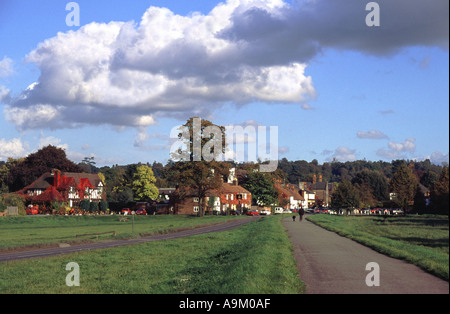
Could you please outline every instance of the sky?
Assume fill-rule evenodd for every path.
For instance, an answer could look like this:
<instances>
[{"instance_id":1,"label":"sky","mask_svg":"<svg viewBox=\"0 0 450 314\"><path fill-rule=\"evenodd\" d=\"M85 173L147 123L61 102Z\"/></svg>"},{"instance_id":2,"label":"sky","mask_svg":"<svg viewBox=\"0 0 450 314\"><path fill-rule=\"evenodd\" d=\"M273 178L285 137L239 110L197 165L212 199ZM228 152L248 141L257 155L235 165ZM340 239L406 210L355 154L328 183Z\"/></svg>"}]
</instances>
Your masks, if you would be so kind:
<instances>
[{"instance_id":1,"label":"sky","mask_svg":"<svg viewBox=\"0 0 450 314\"><path fill-rule=\"evenodd\" d=\"M176 139L171 138L172 131L192 117L199 117L223 126L243 126L251 129L277 127L277 141L271 141L267 132L266 148L276 150L278 159L331 161L378 160L390 161L397 159L422 160L429 159L438 165L449 160L449 2L445 0L389 0L375 1L379 8L366 7L370 0L230 0L226 1L200 0L191 1L173 0L81 0L72 2L60 0L0 0L0 160L24 157L49 144L64 148L69 159L79 163L84 157L95 157L98 166L156 161L166 163ZM240 140L248 143L263 143L263 137L249 135Z\"/></svg>"}]
</instances>

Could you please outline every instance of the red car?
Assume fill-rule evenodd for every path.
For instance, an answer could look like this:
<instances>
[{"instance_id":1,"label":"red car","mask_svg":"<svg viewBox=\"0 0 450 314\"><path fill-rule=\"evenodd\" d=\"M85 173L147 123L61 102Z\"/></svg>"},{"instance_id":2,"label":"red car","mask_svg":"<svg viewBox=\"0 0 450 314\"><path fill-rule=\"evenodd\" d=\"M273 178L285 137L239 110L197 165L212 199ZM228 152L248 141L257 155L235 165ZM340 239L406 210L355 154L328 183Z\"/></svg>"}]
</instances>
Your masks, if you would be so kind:
<instances>
[{"instance_id":1,"label":"red car","mask_svg":"<svg viewBox=\"0 0 450 314\"><path fill-rule=\"evenodd\" d=\"M136 215L147 215L147 211L144 209L137 209L136 211Z\"/></svg>"},{"instance_id":2,"label":"red car","mask_svg":"<svg viewBox=\"0 0 450 314\"><path fill-rule=\"evenodd\" d=\"M37 206L29 206L28 208L27 206L26 213L28 215L37 215L39 213L38 208Z\"/></svg>"},{"instance_id":3,"label":"red car","mask_svg":"<svg viewBox=\"0 0 450 314\"><path fill-rule=\"evenodd\" d=\"M123 208L122 210L122 214L125 215L131 215L132 213L130 209L128 208Z\"/></svg>"},{"instance_id":4,"label":"red car","mask_svg":"<svg viewBox=\"0 0 450 314\"><path fill-rule=\"evenodd\" d=\"M251 216L258 216L259 214L260 213L256 210L249 210L251 211L247 211L246 215Z\"/></svg>"}]
</instances>

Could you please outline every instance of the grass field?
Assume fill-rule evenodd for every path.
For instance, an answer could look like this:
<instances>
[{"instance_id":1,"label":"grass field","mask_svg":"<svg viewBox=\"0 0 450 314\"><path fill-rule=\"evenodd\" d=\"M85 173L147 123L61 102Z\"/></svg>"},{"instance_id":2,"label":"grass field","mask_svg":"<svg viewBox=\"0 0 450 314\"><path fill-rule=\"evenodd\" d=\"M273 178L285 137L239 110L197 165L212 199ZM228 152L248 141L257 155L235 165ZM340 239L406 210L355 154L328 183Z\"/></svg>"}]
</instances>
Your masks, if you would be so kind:
<instances>
[{"instance_id":1,"label":"grass field","mask_svg":"<svg viewBox=\"0 0 450 314\"><path fill-rule=\"evenodd\" d=\"M379 252L392 257L404 260L410 263L414 264L431 273L448 281L449 279L449 223L448 216L419 216L391 217L387 218L372 216L347 216L325 215L314 215L307 218L307 219L329 230L354 240L374 249Z\"/></svg>"},{"instance_id":2,"label":"grass field","mask_svg":"<svg viewBox=\"0 0 450 314\"><path fill-rule=\"evenodd\" d=\"M265 217L230 231L171 240L144 243L111 249L76 253L48 258L0 263L0 293L52 293L75 294L79 293L98 294L124 294L128 293L173 294L191 293L196 294L261 294L300 293L304 292L304 287L298 276L298 272L292 252L292 246L281 224L281 216ZM69 272L64 269L71 261L80 265L80 287L66 287L65 279ZM184 222L179 225L177 221L180 217L161 216L162 229L170 225L180 226L194 218L184 218ZM53 223L47 222L56 229L64 228ZM11 223L7 223L10 232L15 233ZM20 222L16 222L20 230L25 227ZM86 225L90 224L95 225L94 221L86 220ZM202 217L196 223L205 224ZM62 237L63 231L53 231ZM33 222L28 222L30 227L34 226ZM48 233L52 227L48 226ZM69 220L63 223L70 224ZM136 229L139 224L136 220Z\"/></svg>"},{"instance_id":3,"label":"grass field","mask_svg":"<svg viewBox=\"0 0 450 314\"><path fill-rule=\"evenodd\" d=\"M245 217L227 216L205 216L200 218L188 216L173 216L159 215L157 216L135 216L134 221L134 234L133 231L133 222L131 216L120 216L129 220L125 221L119 221L119 216L32 216L0 218L0 252L7 250L20 248L41 247L56 245L63 243L73 244L79 242L88 242L97 240L97 236L82 236L77 239L76 235L81 235L95 233L100 233L112 231L116 232L116 238L121 239L172 232L181 229L188 229L198 226L224 222L230 219L240 219ZM99 236L99 240L111 239L113 235L109 234Z\"/></svg>"}]
</instances>

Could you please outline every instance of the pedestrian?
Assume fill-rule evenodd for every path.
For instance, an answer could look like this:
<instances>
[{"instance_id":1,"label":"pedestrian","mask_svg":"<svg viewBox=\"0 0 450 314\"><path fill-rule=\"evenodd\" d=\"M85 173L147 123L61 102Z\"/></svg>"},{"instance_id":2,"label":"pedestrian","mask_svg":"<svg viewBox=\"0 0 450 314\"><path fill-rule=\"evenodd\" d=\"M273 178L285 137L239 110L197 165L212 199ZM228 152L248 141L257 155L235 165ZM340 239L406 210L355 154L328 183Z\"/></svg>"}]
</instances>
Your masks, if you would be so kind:
<instances>
[{"instance_id":1,"label":"pedestrian","mask_svg":"<svg viewBox=\"0 0 450 314\"><path fill-rule=\"evenodd\" d=\"M295 215L292 217L293 221L294 222L295 222L296 216Z\"/></svg>"},{"instance_id":2,"label":"pedestrian","mask_svg":"<svg viewBox=\"0 0 450 314\"><path fill-rule=\"evenodd\" d=\"M303 217L304 213L305 213L303 208L301 207L299 210L300 221L304 220L303 219Z\"/></svg>"}]
</instances>

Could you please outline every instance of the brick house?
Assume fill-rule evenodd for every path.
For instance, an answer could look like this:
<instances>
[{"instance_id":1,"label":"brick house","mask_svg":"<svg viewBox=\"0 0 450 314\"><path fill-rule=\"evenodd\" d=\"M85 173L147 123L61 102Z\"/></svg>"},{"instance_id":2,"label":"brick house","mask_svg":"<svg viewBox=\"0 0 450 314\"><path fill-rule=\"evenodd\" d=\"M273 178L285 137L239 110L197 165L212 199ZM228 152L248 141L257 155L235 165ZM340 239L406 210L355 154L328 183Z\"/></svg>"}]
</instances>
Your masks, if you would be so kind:
<instances>
[{"instance_id":1,"label":"brick house","mask_svg":"<svg viewBox=\"0 0 450 314\"><path fill-rule=\"evenodd\" d=\"M278 192L278 199L280 206L286 209L297 209L304 206L304 202L305 200L303 196L299 192L298 188L291 184L282 184L278 181L273 185Z\"/></svg>"},{"instance_id":2,"label":"brick house","mask_svg":"<svg viewBox=\"0 0 450 314\"><path fill-rule=\"evenodd\" d=\"M203 201L205 208L205 212L214 212L225 213L228 209L243 212L243 211L251 208L252 196L250 192L237 184L237 180L233 180L233 184L223 182L221 187L215 190L211 190L207 191L205 199ZM182 188L178 188L174 194L173 202L174 214L187 215L197 214L199 211L199 206L200 200L198 199L196 191L188 187L184 187Z\"/></svg>"},{"instance_id":3,"label":"brick house","mask_svg":"<svg viewBox=\"0 0 450 314\"><path fill-rule=\"evenodd\" d=\"M251 209L252 201L252 196L250 192L244 188L238 185L237 180L233 180L233 184L227 183L223 183L221 187L218 192L220 196L221 210L225 211L228 209L240 211L241 214L245 210Z\"/></svg>"},{"instance_id":4,"label":"brick house","mask_svg":"<svg viewBox=\"0 0 450 314\"><path fill-rule=\"evenodd\" d=\"M180 187L172 194L173 196L171 199L171 206L173 209L173 213L177 215L198 215L200 208L200 201L195 190L188 187ZM205 213L209 211L220 209L220 203L217 209L216 199L219 199L219 195L217 191L213 190L207 191L205 199L203 201L205 208ZM214 198L215 201L214 208L210 208L209 204L209 198Z\"/></svg>"}]
</instances>

